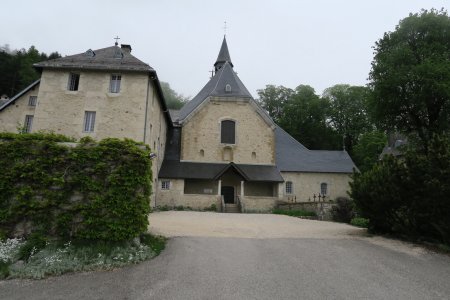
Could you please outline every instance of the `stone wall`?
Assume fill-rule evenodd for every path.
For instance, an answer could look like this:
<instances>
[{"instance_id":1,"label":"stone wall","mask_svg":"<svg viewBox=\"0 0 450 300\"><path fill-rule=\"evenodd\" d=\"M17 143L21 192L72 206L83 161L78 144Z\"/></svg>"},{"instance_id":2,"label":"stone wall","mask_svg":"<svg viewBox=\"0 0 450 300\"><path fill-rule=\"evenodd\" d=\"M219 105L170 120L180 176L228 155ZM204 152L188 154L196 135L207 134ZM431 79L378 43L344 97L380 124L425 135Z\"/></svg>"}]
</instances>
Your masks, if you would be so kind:
<instances>
[{"instance_id":1,"label":"stone wall","mask_svg":"<svg viewBox=\"0 0 450 300\"><path fill-rule=\"evenodd\" d=\"M40 104L36 107L35 122L33 131L47 130L77 138L88 136L98 140L108 137L129 138L139 142L144 140L145 113L149 75L141 73L122 73L120 93L109 93L110 73L90 71L80 72L79 86L77 91L67 91L67 86L70 72L66 70L43 70L38 98ZM94 132L85 132L83 127L85 111L96 111Z\"/></svg>"},{"instance_id":2,"label":"stone wall","mask_svg":"<svg viewBox=\"0 0 450 300\"><path fill-rule=\"evenodd\" d=\"M276 208L284 210L300 210L312 212L315 212L319 220L332 220L331 210L334 205L334 201L327 201L323 202L305 202L295 203L277 202Z\"/></svg>"},{"instance_id":3,"label":"stone wall","mask_svg":"<svg viewBox=\"0 0 450 300\"><path fill-rule=\"evenodd\" d=\"M272 211L275 207L278 199L277 197L270 197L250 196L246 196L242 198L241 197L241 202L242 212L247 213L268 213Z\"/></svg>"},{"instance_id":4,"label":"stone wall","mask_svg":"<svg viewBox=\"0 0 450 300\"><path fill-rule=\"evenodd\" d=\"M201 162L215 162L232 161L236 163L247 164L275 164L275 140L274 131L264 119L256 112L254 107L246 100L237 98L233 100L219 101L213 99L209 101L183 126L181 142L181 160ZM236 123L236 143L233 145L225 144L221 144L220 126L222 120L234 120ZM230 159L225 157L224 151L231 151Z\"/></svg>"},{"instance_id":5,"label":"stone wall","mask_svg":"<svg viewBox=\"0 0 450 300\"><path fill-rule=\"evenodd\" d=\"M349 191L350 174L342 173L311 173L289 172L282 172L281 174L285 181L283 189L283 199L292 202L313 202L314 200L313 196L321 193L321 183L327 183L327 190L326 199L331 200L341 196L343 197L347 197L347 191ZM291 181L292 183L293 190L292 194L286 194L285 186L287 181Z\"/></svg>"},{"instance_id":6,"label":"stone wall","mask_svg":"<svg viewBox=\"0 0 450 300\"><path fill-rule=\"evenodd\" d=\"M17 99L6 108L0 112L0 132L12 132L17 133L19 127L24 127L25 119L26 115L35 115L35 106L29 106L29 96L38 96L39 90L39 84L32 89ZM39 96L36 102L39 102ZM35 128L32 126L32 130Z\"/></svg>"},{"instance_id":7,"label":"stone wall","mask_svg":"<svg viewBox=\"0 0 450 300\"><path fill-rule=\"evenodd\" d=\"M157 193L156 198L156 207L162 207L166 206L170 208L173 208L177 206L189 207L193 209L200 210L210 208L212 204L215 204L218 209L221 205L221 201L220 196L217 195L217 189L215 194L184 194L185 184L183 179L170 179L170 189L166 190L161 188L161 182L169 179L160 179L159 181Z\"/></svg>"}]
</instances>

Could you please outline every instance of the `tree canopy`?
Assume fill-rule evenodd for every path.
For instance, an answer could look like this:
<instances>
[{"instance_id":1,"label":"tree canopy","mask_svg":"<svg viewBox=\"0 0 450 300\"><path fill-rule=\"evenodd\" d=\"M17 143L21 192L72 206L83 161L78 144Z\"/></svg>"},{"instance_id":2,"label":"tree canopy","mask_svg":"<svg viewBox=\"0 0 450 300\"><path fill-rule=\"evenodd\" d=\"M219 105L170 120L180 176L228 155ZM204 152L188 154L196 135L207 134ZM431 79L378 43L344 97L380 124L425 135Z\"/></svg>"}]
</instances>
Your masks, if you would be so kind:
<instances>
[{"instance_id":1,"label":"tree canopy","mask_svg":"<svg viewBox=\"0 0 450 300\"><path fill-rule=\"evenodd\" d=\"M181 109L181 108L189 99L181 94L179 94L171 88L169 83L161 81L160 82L160 83L166 103L169 109Z\"/></svg>"},{"instance_id":2,"label":"tree canopy","mask_svg":"<svg viewBox=\"0 0 450 300\"><path fill-rule=\"evenodd\" d=\"M54 52L49 55L39 52L33 45L27 50L24 49L11 51L8 45L0 47L0 72L1 76L0 85L0 95L5 95L12 97L33 82L39 78L38 72L33 68L33 64L38 62L61 57L61 56L58 52Z\"/></svg>"},{"instance_id":3,"label":"tree canopy","mask_svg":"<svg viewBox=\"0 0 450 300\"><path fill-rule=\"evenodd\" d=\"M400 21L394 32L388 32L375 44L375 54L370 75L370 86L373 90L373 97L370 104L375 118L385 129L395 129L410 134L417 135L426 151L429 139L435 134L444 132L449 129L450 107L450 19L446 11L442 10L438 11L433 9L429 11L423 9L420 13L412 14Z\"/></svg>"},{"instance_id":4,"label":"tree canopy","mask_svg":"<svg viewBox=\"0 0 450 300\"><path fill-rule=\"evenodd\" d=\"M370 120L367 109L367 103L370 95L370 91L367 87L357 86L351 86L347 84L338 84L326 89L323 94L322 97L326 99L329 104L328 117L329 123L344 140L345 148L349 153L352 153L354 145L358 142L360 136L364 133L373 130L373 125Z\"/></svg>"}]
</instances>

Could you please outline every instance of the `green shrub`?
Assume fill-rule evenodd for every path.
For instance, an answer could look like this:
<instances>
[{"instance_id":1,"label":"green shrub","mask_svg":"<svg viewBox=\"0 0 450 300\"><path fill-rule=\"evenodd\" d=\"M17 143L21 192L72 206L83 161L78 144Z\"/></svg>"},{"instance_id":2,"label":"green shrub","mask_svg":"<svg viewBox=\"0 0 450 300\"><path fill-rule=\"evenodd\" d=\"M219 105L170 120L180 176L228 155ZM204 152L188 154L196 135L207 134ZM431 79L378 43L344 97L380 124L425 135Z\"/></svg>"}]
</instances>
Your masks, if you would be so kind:
<instances>
[{"instance_id":1,"label":"green shrub","mask_svg":"<svg viewBox=\"0 0 450 300\"><path fill-rule=\"evenodd\" d=\"M14 265L9 265L8 273L11 278L30 278L39 279L44 278L50 275L58 275L75 271L106 270L140 262L155 256L164 249L165 243L165 239L161 237L156 237L149 235L142 235L140 244L129 241L114 242L112 241L97 241L87 240L69 241L65 243L55 242L48 243L46 247L35 253L23 264ZM0 275L2 268L0 263Z\"/></svg>"},{"instance_id":2,"label":"green shrub","mask_svg":"<svg viewBox=\"0 0 450 300\"><path fill-rule=\"evenodd\" d=\"M151 161L149 157L149 149L131 140L106 139L94 144L80 144L72 149L54 142L71 139L52 134L46 135L8 134L9 139L0 143L0 164L2 168L0 175L0 231L10 234L15 226L20 223L31 224L32 229L53 237L70 237L78 239L97 239L117 241L130 239L146 231L148 226L149 200L151 192Z\"/></svg>"},{"instance_id":3,"label":"green shrub","mask_svg":"<svg viewBox=\"0 0 450 300\"><path fill-rule=\"evenodd\" d=\"M0 140L15 140L30 141L43 140L57 142L73 142L77 141L74 138L65 136L63 135L49 132L49 133L42 132L32 133L16 133L4 132L0 132Z\"/></svg>"},{"instance_id":4,"label":"green shrub","mask_svg":"<svg viewBox=\"0 0 450 300\"><path fill-rule=\"evenodd\" d=\"M316 213L311 211L297 210L287 210L279 209L275 209L271 212L274 214L286 215L296 217L314 217L318 215Z\"/></svg>"},{"instance_id":5,"label":"green shrub","mask_svg":"<svg viewBox=\"0 0 450 300\"><path fill-rule=\"evenodd\" d=\"M4 279L8 277L10 273L9 270L9 263L1 261L0 262L0 279Z\"/></svg>"},{"instance_id":6,"label":"green shrub","mask_svg":"<svg viewBox=\"0 0 450 300\"><path fill-rule=\"evenodd\" d=\"M354 209L354 205L353 201L345 197L338 197L336 200L336 204L332 207L331 212L332 218L334 221L341 222L350 223L351 219L353 218L355 214Z\"/></svg>"},{"instance_id":7,"label":"green shrub","mask_svg":"<svg viewBox=\"0 0 450 300\"><path fill-rule=\"evenodd\" d=\"M24 244L20 247L18 255L18 259L21 260L28 261L29 257L33 255L38 252L42 249L45 248L47 241L45 237L41 234L36 232L30 235Z\"/></svg>"},{"instance_id":8,"label":"green shrub","mask_svg":"<svg viewBox=\"0 0 450 300\"><path fill-rule=\"evenodd\" d=\"M365 218L360 217L356 217L351 220L350 224L355 226L364 228L368 228L369 222L369 220Z\"/></svg>"},{"instance_id":9,"label":"green shrub","mask_svg":"<svg viewBox=\"0 0 450 300\"><path fill-rule=\"evenodd\" d=\"M450 140L445 136L435 136L430 142L427 150L413 145L404 151L403 156L399 158L388 156L370 170L364 173L354 173L350 194L362 216L369 219L369 231L395 234L414 240L425 240L450 244L450 203L448 195L450 194Z\"/></svg>"}]
</instances>

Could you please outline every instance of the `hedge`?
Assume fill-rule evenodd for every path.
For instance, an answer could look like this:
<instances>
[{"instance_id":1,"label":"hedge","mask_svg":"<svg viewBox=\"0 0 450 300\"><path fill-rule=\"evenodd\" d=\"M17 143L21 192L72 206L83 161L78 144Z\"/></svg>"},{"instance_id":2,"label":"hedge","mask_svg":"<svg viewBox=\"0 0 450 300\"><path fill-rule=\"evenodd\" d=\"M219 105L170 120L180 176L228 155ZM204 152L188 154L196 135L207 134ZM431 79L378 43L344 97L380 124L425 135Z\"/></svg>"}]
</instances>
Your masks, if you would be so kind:
<instances>
[{"instance_id":1,"label":"hedge","mask_svg":"<svg viewBox=\"0 0 450 300\"><path fill-rule=\"evenodd\" d=\"M110 138L95 143L90 139L84 139L73 148L55 141L73 141L64 136L39 134L38 138L25 134L8 134L8 138L0 135L0 233L7 236L28 235L34 232L39 232L48 236L118 241L132 238L147 230L152 177L151 170L150 149L131 140L122 140Z\"/></svg>"}]
</instances>

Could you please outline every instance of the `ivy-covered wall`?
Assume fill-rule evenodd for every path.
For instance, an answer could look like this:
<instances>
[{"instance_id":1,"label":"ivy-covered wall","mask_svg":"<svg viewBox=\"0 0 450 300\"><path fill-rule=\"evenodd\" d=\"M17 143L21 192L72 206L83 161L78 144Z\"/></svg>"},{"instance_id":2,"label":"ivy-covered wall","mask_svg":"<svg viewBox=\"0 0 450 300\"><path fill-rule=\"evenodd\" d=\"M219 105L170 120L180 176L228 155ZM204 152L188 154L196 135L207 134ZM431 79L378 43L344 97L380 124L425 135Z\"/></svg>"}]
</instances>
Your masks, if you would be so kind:
<instances>
[{"instance_id":1,"label":"ivy-covered wall","mask_svg":"<svg viewBox=\"0 0 450 300\"><path fill-rule=\"evenodd\" d=\"M15 236L25 236L37 231L48 236L119 241L132 238L147 230L152 177L151 170L150 149L131 140L122 140L109 138L96 143L89 139L83 139L77 144L59 143L71 141L68 137L52 134L0 134L0 235Z\"/></svg>"}]
</instances>

